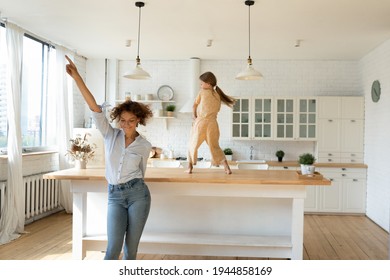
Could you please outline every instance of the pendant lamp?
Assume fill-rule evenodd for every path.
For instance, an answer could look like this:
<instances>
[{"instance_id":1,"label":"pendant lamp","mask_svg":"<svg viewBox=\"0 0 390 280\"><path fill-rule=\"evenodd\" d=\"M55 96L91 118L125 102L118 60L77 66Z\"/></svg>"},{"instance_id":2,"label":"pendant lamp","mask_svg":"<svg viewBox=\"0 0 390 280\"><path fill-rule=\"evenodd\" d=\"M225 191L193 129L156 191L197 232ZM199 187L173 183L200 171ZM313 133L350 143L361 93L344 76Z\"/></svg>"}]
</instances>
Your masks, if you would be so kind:
<instances>
[{"instance_id":1,"label":"pendant lamp","mask_svg":"<svg viewBox=\"0 0 390 280\"><path fill-rule=\"evenodd\" d=\"M263 77L261 73L254 69L252 65L252 59L250 53L250 37L251 33L250 26L250 6L254 5L255 1L245 1L245 5L249 6L248 7L249 13L249 18L248 16L249 22L249 56L247 60L247 67L241 72L236 76L236 79L241 80L258 80L262 78Z\"/></svg>"},{"instance_id":2,"label":"pendant lamp","mask_svg":"<svg viewBox=\"0 0 390 280\"><path fill-rule=\"evenodd\" d=\"M142 69L139 56L140 36L141 15L141 8L146 4L143 2L137 2L136 1L135 6L139 8L139 16L138 35L138 45L137 52L136 65L135 69L132 70L125 73L123 77L131 79L148 79L151 77L149 73Z\"/></svg>"}]
</instances>

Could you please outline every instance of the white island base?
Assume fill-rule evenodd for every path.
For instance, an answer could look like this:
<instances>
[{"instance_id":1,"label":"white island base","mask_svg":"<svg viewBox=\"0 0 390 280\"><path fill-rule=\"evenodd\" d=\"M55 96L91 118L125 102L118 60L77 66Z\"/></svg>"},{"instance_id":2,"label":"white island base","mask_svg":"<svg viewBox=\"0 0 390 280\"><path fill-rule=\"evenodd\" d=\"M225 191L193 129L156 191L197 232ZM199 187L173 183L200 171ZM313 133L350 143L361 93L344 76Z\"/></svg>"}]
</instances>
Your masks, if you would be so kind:
<instances>
[{"instance_id":1,"label":"white island base","mask_svg":"<svg viewBox=\"0 0 390 280\"><path fill-rule=\"evenodd\" d=\"M182 176L183 169L174 170L166 168L167 173L148 169L146 180L152 195L152 206L139 248L139 253L158 254L250 257L273 258L302 259L303 251L303 228L305 187L314 181L296 180L292 171L236 170L232 176L213 170L203 170L196 174ZM73 256L76 260L85 258L86 251L93 250L105 251L106 245L105 229L106 225L107 184L104 178L95 178L91 170L82 171L90 174L88 179L78 177L72 178L73 206ZM50 173L47 178L65 179L54 173ZM331 185L327 179L315 185Z\"/></svg>"}]
</instances>

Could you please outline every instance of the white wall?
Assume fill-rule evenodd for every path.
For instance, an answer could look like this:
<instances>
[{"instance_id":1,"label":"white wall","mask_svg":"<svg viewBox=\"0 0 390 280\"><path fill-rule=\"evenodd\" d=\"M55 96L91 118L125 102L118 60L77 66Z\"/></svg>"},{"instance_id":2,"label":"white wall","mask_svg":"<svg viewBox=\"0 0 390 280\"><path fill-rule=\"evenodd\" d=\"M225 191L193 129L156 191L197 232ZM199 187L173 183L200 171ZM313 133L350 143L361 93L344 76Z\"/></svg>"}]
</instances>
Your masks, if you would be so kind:
<instances>
[{"instance_id":1,"label":"white wall","mask_svg":"<svg viewBox=\"0 0 390 280\"><path fill-rule=\"evenodd\" d=\"M390 167L390 150L389 146L390 132L389 128L390 114L390 39L360 60L360 65L362 80L362 88L364 92L366 104L365 111L365 162L368 166L367 193L367 215L384 229L389 230L390 189L390 179L389 175ZM374 80L379 80L381 84L382 95L378 103L371 102L371 85Z\"/></svg>"}]
</instances>

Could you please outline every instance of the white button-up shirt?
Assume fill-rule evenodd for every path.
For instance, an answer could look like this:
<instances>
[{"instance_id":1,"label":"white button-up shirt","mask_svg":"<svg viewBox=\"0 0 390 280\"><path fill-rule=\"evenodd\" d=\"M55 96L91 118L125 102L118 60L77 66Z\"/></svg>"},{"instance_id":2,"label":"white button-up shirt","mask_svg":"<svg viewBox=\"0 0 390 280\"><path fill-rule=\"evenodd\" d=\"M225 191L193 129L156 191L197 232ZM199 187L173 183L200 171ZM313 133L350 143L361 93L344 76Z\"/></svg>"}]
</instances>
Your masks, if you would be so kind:
<instances>
[{"instance_id":1,"label":"white button-up shirt","mask_svg":"<svg viewBox=\"0 0 390 280\"><path fill-rule=\"evenodd\" d=\"M106 178L109 184L115 185L127 182L135 178L144 178L147 162L151 149L151 143L140 135L127 147L125 147L125 135L123 129L113 128L106 117L104 112L100 113L96 112L92 112L92 116L95 122L97 128L102 134L104 139L106 163L105 168Z\"/></svg>"}]
</instances>

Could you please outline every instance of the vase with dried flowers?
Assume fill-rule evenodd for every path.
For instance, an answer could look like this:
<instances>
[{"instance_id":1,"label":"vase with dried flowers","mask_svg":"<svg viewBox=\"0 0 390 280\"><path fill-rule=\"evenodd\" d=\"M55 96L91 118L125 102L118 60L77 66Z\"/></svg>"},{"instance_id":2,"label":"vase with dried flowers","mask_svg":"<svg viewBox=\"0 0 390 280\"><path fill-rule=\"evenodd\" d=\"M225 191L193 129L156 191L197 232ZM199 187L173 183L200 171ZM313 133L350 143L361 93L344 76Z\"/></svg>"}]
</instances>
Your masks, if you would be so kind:
<instances>
[{"instance_id":1,"label":"vase with dried flowers","mask_svg":"<svg viewBox=\"0 0 390 280\"><path fill-rule=\"evenodd\" d=\"M85 169L87 164L89 160L93 159L95 153L96 145L97 144L92 144L88 142L87 136L92 136L88 133L86 133L83 138L80 134L77 134L75 138L69 140L71 144L70 148L67 153L66 156L68 156L75 164L76 168L83 169Z\"/></svg>"}]
</instances>

